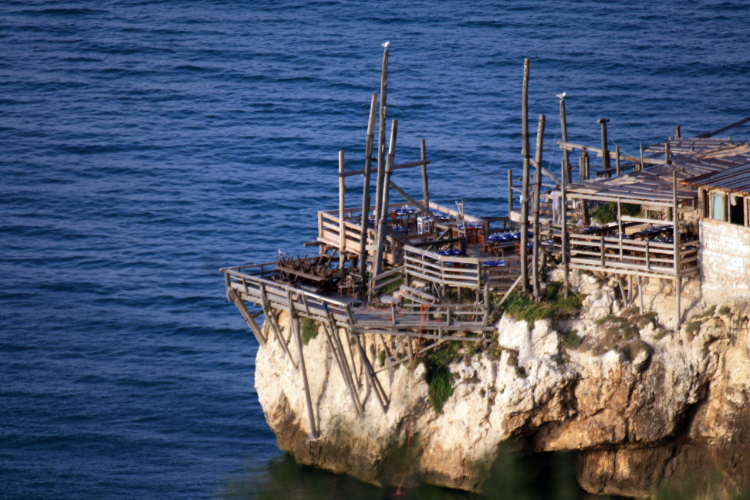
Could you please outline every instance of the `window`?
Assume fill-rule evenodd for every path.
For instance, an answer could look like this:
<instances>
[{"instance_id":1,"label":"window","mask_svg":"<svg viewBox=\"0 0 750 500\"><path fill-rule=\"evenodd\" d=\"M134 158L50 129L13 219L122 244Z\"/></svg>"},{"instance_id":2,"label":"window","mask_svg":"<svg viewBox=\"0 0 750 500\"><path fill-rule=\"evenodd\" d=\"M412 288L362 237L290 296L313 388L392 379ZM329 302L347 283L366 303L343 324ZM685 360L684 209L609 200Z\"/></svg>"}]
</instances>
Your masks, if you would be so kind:
<instances>
[{"instance_id":1,"label":"window","mask_svg":"<svg viewBox=\"0 0 750 500\"><path fill-rule=\"evenodd\" d=\"M711 201L711 218L718 220L725 221L725 196L720 193L712 193L710 197Z\"/></svg>"},{"instance_id":2,"label":"window","mask_svg":"<svg viewBox=\"0 0 750 500\"><path fill-rule=\"evenodd\" d=\"M745 200L743 197L735 195L729 195L730 202L729 209L729 223L745 226Z\"/></svg>"}]
</instances>

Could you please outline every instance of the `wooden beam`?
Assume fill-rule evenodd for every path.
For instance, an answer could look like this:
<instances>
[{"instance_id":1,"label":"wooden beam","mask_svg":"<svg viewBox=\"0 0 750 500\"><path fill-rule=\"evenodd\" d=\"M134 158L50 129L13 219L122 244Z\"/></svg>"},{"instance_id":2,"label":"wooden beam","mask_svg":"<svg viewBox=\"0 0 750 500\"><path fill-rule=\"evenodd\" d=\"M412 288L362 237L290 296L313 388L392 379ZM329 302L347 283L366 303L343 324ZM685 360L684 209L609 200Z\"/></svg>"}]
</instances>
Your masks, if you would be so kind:
<instances>
[{"instance_id":1,"label":"wooden beam","mask_svg":"<svg viewBox=\"0 0 750 500\"><path fill-rule=\"evenodd\" d=\"M345 264L346 231L345 216L345 179L341 174L343 173L345 168L344 151L340 150L338 159L339 161L339 269L343 271ZM366 237L366 232L364 236Z\"/></svg>"},{"instance_id":2,"label":"wooden beam","mask_svg":"<svg viewBox=\"0 0 750 500\"><path fill-rule=\"evenodd\" d=\"M426 146L425 139L420 139L421 157L422 166L423 194L423 199L425 206L429 207L429 195L428 182L427 167L428 161L426 158Z\"/></svg>"},{"instance_id":3,"label":"wooden beam","mask_svg":"<svg viewBox=\"0 0 750 500\"><path fill-rule=\"evenodd\" d=\"M299 330L299 324L293 304L292 306L291 292L287 291L287 297L289 308L290 319L298 353L299 361L303 383L307 411L310 428L310 432L311 438L316 439L318 436L315 421L311 398L308 380L306 370L300 333Z\"/></svg>"},{"instance_id":4,"label":"wooden beam","mask_svg":"<svg viewBox=\"0 0 750 500\"><path fill-rule=\"evenodd\" d=\"M383 181L385 173L386 162L385 151L386 116L387 88L388 60L389 50L385 46L382 66L381 81L379 119L379 138L378 142L376 196L375 221L379 221L381 216L381 209L387 210L387 207L382 207L382 197Z\"/></svg>"},{"instance_id":5,"label":"wooden beam","mask_svg":"<svg viewBox=\"0 0 750 500\"><path fill-rule=\"evenodd\" d=\"M567 132L566 111L565 107L564 94L560 99L560 111L561 133L562 142L567 143ZM567 149L563 149L563 159L564 165L563 172L561 172L561 177L566 176L565 182L568 183L572 182L569 158L569 152Z\"/></svg>"},{"instance_id":6,"label":"wooden beam","mask_svg":"<svg viewBox=\"0 0 750 500\"><path fill-rule=\"evenodd\" d=\"M360 252L359 270L362 283L365 283L366 277L367 252L366 248L368 236L368 226L370 203L370 179L371 175L372 151L374 139L374 127L377 104L377 94L373 94L371 101L371 105L366 140L366 157L364 173L363 190L363 198L361 215Z\"/></svg>"},{"instance_id":7,"label":"wooden beam","mask_svg":"<svg viewBox=\"0 0 750 500\"><path fill-rule=\"evenodd\" d=\"M426 165L430 164L432 160L417 160L419 161L405 162L407 163L395 164L391 170L396 170L414 167L419 166L426 167ZM365 170L357 170L355 171L349 171L339 175L343 177L346 177L365 174Z\"/></svg>"},{"instance_id":8,"label":"wooden beam","mask_svg":"<svg viewBox=\"0 0 750 500\"><path fill-rule=\"evenodd\" d=\"M540 271L539 267L540 251L540 228L539 224L540 208L541 180L542 175L541 168L543 153L543 141L546 119L544 114L539 116L537 135L535 164L537 165L534 180L533 207L533 248L532 259L533 287L534 297L537 302L541 301L540 288Z\"/></svg>"},{"instance_id":9,"label":"wooden beam","mask_svg":"<svg viewBox=\"0 0 750 500\"><path fill-rule=\"evenodd\" d=\"M522 139L523 173L521 203L521 263L522 289L525 294L529 293L528 272L527 252L528 234L528 202L529 184L530 154L528 123L528 90L530 62L528 58L524 60L524 69L522 99Z\"/></svg>"},{"instance_id":10,"label":"wooden beam","mask_svg":"<svg viewBox=\"0 0 750 500\"><path fill-rule=\"evenodd\" d=\"M564 298L567 299L569 291L569 269L568 262L569 258L568 251L567 213L566 182L566 160L563 160L561 176L561 226L562 230L561 253L563 265L564 279L563 283L564 291Z\"/></svg>"},{"instance_id":11,"label":"wooden beam","mask_svg":"<svg viewBox=\"0 0 750 500\"><path fill-rule=\"evenodd\" d=\"M372 274L377 275L382 272L383 256L388 213L390 186L389 184L392 171L391 169L395 155L395 149L397 137L398 120L393 120L392 122L389 152L387 159L382 191L381 212L379 221L377 223L377 243L375 266Z\"/></svg>"}]
</instances>

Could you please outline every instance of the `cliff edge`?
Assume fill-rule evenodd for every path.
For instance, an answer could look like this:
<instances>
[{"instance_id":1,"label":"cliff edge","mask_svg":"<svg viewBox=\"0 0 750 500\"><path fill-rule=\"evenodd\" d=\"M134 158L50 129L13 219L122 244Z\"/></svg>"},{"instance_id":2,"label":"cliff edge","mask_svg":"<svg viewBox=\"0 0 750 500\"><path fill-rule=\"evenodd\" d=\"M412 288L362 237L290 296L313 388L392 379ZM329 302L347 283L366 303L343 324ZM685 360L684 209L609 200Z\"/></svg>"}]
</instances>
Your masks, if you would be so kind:
<instances>
[{"instance_id":1,"label":"cliff edge","mask_svg":"<svg viewBox=\"0 0 750 500\"><path fill-rule=\"evenodd\" d=\"M489 466L507 446L524 453L575 451L578 483L590 493L643 497L652 494L658 485L678 485L704 477L718 495L732 496L750 480L750 349L748 329L749 307L744 299L701 294L696 282L684 292L688 306L681 329L674 333L673 295L657 281L644 288L645 314L635 307L623 310L616 286L579 274L574 290L584 298L582 311L574 317L519 321L506 312L497 322L497 333L488 347L480 350L460 342L446 343L415 363L386 368L392 355L406 352L405 340L375 335L362 336L363 346L380 371L377 376L390 400L386 412L381 409L366 378L355 346L348 350L364 411L357 414L324 334L309 335L304 354L319 439L311 439L300 372L291 367L278 341L271 340L257 351L255 386L267 420L281 447L301 463L352 475L366 482L384 484L400 477L406 443L409 435L408 472L431 484L477 491ZM281 313L278 318L286 339L290 337L289 315ZM350 336L343 329L338 333L345 342Z\"/></svg>"}]
</instances>

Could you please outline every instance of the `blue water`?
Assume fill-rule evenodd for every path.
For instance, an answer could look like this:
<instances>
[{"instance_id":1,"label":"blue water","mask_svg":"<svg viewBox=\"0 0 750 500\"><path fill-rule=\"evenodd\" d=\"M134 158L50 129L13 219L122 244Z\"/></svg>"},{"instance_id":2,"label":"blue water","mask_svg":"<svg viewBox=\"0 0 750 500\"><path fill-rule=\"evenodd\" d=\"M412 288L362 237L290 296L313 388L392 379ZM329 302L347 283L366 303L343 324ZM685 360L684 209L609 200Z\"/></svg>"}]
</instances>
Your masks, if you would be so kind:
<instances>
[{"instance_id":1,"label":"blue water","mask_svg":"<svg viewBox=\"0 0 750 500\"><path fill-rule=\"evenodd\" d=\"M534 130L538 113L547 115L545 160L559 168L557 92L568 92L569 141L598 144L598 117L610 117L610 139L627 154L672 135L676 124L686 137L750 116L750 4L744 1L621 2L383 2L89 1L4 1L0 7L0 495L2 499L209 498L244 483L250 497L257 494L251 484L285 482L302 499L310 474L327 485L331 498L382 495L340 478L290 466L267 427L253 387L256 344L233 305L226 303L219 266L272 259L278 252L307 253L298 243L315 238L317 208L335 208L337 197L337 150L346 150L348 169L362 169L369 97L378 90L383 41L390 40L389 118L399 118L398 160L418 159L418 139L427 140L433 198L449 205L464 196L468 212L480 215L506 214L506 169L520 169L520 97L523 57L531 57L530 110ZM397 182L418 194L419 172L398 171ZM347 195L356 205L362 191L351 177Z\"/></svg>"}]
</instances>

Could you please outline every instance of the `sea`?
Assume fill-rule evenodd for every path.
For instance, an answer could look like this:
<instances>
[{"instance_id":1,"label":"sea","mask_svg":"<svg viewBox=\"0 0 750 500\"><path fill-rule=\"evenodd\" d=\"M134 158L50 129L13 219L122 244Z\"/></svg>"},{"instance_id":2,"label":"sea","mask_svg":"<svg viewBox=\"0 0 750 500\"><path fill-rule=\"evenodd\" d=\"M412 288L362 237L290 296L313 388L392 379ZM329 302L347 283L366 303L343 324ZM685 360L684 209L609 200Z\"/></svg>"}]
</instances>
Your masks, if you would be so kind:
<instances>
[{"instance_id":1,"label":"sea","mask_svg":"<svg viewBox=\"0 0 750 500\"><path fill-rule=\"evenodd\" d=\"M387 120L399 120L396 161L419 160L419 140L426 140L431 199L451 208L464 201L467 213L482 216L507 215L507 170L517 179L521 170L521 99L524 57L530 59L529 110L533 149L539 115L546 115L542 159L549 170L560 171L559 94L565 93L569 142L599 146L599 118L608 117L609 147L630 155L675 135L675 125L686 138L750 117L750 3L744 0L621 1L563 0L423 1L106 0L88 1L4 0L0 5L0 499L388 498L388 492L350 478L299 466L276 446L254 389L257 342L225 295L221 267L316 253L302 243L316 238L316 210L336 208L338 201L338 151L344 151L347 170L363 169L370 97L379 91L384 42L390 42ZM396 171L394 181L418 197L422 185L419 168ZM362 177L347 177L347 204L361 204ZM426 498L470 498L462 493L428 487L417 495ZM748 139L747 125L723 134Z\"/></svg>"}]
</instances>

